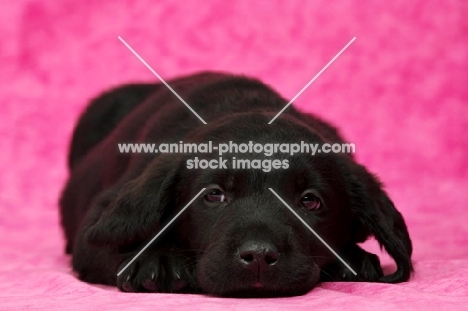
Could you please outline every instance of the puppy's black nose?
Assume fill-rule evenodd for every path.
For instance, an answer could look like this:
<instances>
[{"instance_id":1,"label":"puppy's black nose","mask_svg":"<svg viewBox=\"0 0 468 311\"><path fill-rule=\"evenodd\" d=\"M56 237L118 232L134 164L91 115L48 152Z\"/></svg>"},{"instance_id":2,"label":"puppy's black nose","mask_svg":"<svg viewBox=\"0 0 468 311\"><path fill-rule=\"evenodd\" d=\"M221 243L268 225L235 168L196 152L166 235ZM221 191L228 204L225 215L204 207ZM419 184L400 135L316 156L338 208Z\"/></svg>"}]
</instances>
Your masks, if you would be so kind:
<instances>
[{"instance_id":1,"label":"puppy's black nose","mask_svg":"<svg viewBox=\"0 0 468 311\"><path fill-rule=\"evenodd\" d=\"M239 249L239 261L245 268L250 270L256 274L260 274L266 271L270 267L277 263L279 254L277 249L274 244L264 241L246 241Z\"/></svg>"}]
</instances>

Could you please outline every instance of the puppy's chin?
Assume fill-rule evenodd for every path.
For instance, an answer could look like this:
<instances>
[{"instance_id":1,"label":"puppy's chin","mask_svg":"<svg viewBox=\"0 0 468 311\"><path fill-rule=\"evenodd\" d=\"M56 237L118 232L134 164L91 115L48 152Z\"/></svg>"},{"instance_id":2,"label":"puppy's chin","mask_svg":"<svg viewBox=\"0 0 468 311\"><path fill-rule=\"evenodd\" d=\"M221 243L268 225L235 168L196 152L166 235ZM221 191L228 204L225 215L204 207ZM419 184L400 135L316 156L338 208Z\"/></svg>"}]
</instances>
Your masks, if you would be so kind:
<instances>
[{"instance_id":1,"label":"puppy's chin","mask_svg":"<svg viewBox=\"0 0 468 311\"><path fill-rule=\"evenodd\" d=\"M280 297L295 296L307 294L319 281L320 275L320 269L317 264L308 262L307 264L288 269L284 269L270 272L263 276L263 279L257 280L257 276L250 272L231 264L220 265L212 264L208 258L203 258L198 262L196 273L200 288L204 293L215 296L241 298Z\"/></svg>"}]
</instances>

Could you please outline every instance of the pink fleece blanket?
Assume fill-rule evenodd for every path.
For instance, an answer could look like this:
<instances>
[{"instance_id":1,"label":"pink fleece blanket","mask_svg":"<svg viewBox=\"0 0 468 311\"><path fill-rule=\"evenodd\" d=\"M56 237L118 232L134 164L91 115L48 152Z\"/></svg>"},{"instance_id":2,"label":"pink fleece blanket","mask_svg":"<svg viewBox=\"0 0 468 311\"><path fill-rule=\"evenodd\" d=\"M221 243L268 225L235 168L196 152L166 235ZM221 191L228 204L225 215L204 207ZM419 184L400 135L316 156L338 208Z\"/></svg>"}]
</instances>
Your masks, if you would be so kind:
<instances>
[{"instance_id":1,"label":"pink fleece blanket","mask_svg":"<svg viewBox=\"0 0 468 311\"><path fill-rule=\"evenodd\" d=\"M331 310L459 310L468 308L468 162L468 7L465 0L373 1L221 1L64 1L14 0L0 4L0 310L117 310ZM69 267L70 258L63 253L64 242L58 222L57 198L67 174L65 161L70 134L77 117L89 98L112 85L133 81L155 81L156 77L118 40L121 35L162 77L167 78L207 69L243 73L257 77L270 84L287 98L291 98L355 35L357 40L294 102L298 107L313 112L338 125L347 139L356 144L358 160L378 174L407 222L414 245L415 274L409 282L398 284L344 283L323 283L305 296L274 299L219 299L200 295L124 294L111 287L91 285L78 281ZM394 263L383 255L385 271L394 269ZM373 241L365 247L380 252Z\"/></svg>"}]
</instances>

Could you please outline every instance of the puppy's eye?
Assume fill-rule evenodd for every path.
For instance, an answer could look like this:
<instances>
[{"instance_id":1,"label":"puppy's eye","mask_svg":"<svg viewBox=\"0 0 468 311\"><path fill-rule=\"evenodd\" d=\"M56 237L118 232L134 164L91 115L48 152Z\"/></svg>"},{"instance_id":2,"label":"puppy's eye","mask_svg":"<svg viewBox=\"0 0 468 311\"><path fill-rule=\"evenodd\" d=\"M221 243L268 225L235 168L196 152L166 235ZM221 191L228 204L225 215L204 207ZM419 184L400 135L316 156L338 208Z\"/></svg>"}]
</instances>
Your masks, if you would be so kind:
<instances>
[{"instance_id":1,"label":"puppy's eye","mask_svg":"<svg viewBox=\"0 0 468 311\"><path fill-rule=\"evenodd\" d=\"M206 195L204 196L205 200L212 203L215 202L225 202L226 200L226 198L222 190L214 188L215 189L210 189Z\"/></svg>"},{"instance_id":2,"label":"puppy's eye","mask_svg":"<svg viewBox=\"0 0 468 311\"><path fill-rule=\"evenodd\" d=\"M321 206L321 200L315 195L311 193L306 193L300 200L300 205L306 209L309 210L316 210L320 208Z\"/></svg>"}]
</instances>

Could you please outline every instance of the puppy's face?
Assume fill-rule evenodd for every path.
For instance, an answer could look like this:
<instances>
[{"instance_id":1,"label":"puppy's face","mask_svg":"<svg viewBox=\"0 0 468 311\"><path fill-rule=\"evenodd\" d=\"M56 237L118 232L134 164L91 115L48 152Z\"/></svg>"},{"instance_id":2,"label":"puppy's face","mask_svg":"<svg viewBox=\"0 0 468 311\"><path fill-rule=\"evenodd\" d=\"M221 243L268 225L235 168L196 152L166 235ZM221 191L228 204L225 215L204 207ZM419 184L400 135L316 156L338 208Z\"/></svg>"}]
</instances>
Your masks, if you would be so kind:
<instances>
[{"instance_id":1,"label":"puppy's face","mask_svg":"<svg viewBox=\"0 0 468 311\"><path fill-rule=\"evenodd\" d=\"M311 289L319 280L320 268L335 258L322 244L268 188L272 189L331 246L338 249L349 241L351 224L348 197L333 158L322 157L312 160L310 155L304 154L289 158L290 168L283 170L276 170L266 173L261 170L241 170L229 169L222 171L212 170L194 171L184 176L182 189L187 189L192 198L202 188L207 188L200 198L193 203L182 218L176 231L183 236L190 249L198 250L198 259L196 274L199 284L205 292L225 296L269 296L301 294Z\"/></svg>"}]
</instances>

